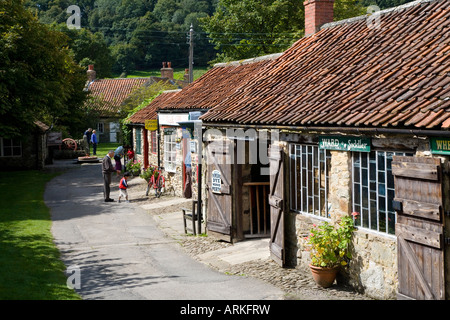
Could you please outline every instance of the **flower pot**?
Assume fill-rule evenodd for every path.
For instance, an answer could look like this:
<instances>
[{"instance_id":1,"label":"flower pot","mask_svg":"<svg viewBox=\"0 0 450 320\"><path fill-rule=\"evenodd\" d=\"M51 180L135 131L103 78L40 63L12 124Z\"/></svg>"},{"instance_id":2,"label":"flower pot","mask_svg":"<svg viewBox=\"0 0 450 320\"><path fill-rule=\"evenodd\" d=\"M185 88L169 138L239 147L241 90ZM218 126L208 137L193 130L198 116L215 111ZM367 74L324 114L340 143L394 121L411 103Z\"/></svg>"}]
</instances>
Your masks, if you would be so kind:
<instances>
[{"instance_id":1,"label":"flower pot","mask_svg":"<svg viewBox=\"0 0 450 320\"><path fill-rule=\"evenodd\" d=\"M339 269L339 267L328 268L326 267L320 267L314 266L310 264L309 266L311 270L313 278L319 287L320 286L326 288L330 287L334 282L336 278L337 273Z\"/></svg>"}]
</instances>

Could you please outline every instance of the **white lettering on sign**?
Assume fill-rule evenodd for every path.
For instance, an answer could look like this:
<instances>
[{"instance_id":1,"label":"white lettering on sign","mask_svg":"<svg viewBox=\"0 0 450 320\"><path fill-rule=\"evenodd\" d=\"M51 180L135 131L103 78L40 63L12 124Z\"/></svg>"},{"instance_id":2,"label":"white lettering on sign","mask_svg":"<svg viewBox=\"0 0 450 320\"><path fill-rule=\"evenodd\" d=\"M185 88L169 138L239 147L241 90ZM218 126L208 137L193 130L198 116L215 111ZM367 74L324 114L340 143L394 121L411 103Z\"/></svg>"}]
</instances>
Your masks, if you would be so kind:
<instances>
[{"instance_id":1,"label":"white lettering on sign","mask_svg":"<svg viewBox=\"0 0 450 320\"><path fill-rule=\"evenodd\" d=\"M212 192L217 193L221 193L221 174L219 170L213 170L212 173L212 184L211 186Z\"/></svg>"}]
</instances>

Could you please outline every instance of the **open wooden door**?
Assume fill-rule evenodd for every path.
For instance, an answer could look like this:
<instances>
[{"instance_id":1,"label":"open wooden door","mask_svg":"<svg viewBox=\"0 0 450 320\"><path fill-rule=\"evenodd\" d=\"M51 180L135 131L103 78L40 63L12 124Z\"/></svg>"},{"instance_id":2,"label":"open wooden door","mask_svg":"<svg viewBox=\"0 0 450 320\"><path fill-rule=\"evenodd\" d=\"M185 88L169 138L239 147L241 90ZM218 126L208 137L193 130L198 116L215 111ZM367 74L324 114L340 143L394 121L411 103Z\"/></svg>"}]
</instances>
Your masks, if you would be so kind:
<instances>
[{"instance_id":1,"label":"open wooden door","mask_svg":"<svg viewBox=\"0 0 450 320\"><path fill-rule=\"evenodd\" d=\"M208 201L206 225L207 230L220 239L231 242L233 241L232 226L232 190L231 185L232 181L233 157L233 142L229 141L212 141L207 144L207 168L206 185Z\"/></svg>"},{"instance_id":2,"label":"open wooden door","mask_svg":"<svg viewBox=\"0 0 450 320\"><path fill-rule=\"evenodd\" d=\"M285 248L284 225L285 220L284 211L284 177L283 154L282 149L277 145L272 145L269 151L270 173L269 203L270 207L270 232L271 234L269 243L271 256L273 260L283 267L285 266Z\"/></svg>"},{"instance_id":3,"label":"open wooden door","mask_svg":"<svg viewBox=\"0 0 450 320\"><path fill-rule=\"evenodd\" d=\"M439 159L432 158L393 156L392 171L394 177L395 191L394 208L397 212L397 220L396 227L398 258L398 299L445 300L444 259L443 197L441 164Z\"/></svg>"}]
</instances>

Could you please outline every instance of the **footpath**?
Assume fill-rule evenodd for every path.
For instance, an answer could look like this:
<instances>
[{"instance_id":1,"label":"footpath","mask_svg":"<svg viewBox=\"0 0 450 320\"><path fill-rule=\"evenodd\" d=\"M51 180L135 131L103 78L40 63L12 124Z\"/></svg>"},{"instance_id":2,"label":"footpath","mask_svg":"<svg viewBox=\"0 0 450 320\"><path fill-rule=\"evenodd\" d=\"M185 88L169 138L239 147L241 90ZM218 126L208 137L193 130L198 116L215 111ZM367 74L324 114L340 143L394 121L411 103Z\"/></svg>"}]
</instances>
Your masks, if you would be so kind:
<instances>
[{"instance_id":1,"label":"footpath","mask_svg":"<svg viewBox=\"0 0 450 320\"><path fill-rule=\"evenodd\" d=\"M151 191L148 196L145 195L147 186L144 180L138 177L130 177L128 181L129 186L128 191L130 203L122 202L117 202L119 192L118 187L119 177L113 174L111 186L111 197L116 201L111 205L118 206L138 206L154 219L159 229L165 234L167 238L178 243L184 252L194 259L224 274L255 278L266 282L285 292L285 299L300 300L370 300L370 298L356 292L349 288L335 283L331 288L325 289L318 287L313 280L309 269L300 267L292 268L282 268L270 259L269 246L269 238L253 239L232 244L204 235L196 236L185 234L182 216L181 208L190 207L191 199L176 197L170 192L164 194L157 199ZM75 167L72 161L55 161L54 165L50 166L48 170L58 170ZM202 224L202 232L204 233L206 227Z\"/></svg>"},{"instance_id":2,"label":"footpath","mask_svg":"<svg viewBox=\"0 0 450 320\"><path fill-rule=\"evenodd\" d=\"M247 240L233 244L202 235L197 237L190 234L185 235L181 208L190 208L192 199L186 199L167 194L163 194L160 198L156 198L152 192L146 197L146 185L144 180L138 177L129 179L129 199L134 205L138 205L152 215L161 230L168 236L178 241L185 252L195 259L225 274L238 275L245 277L253 277L267 282L283 290L286 294L286 299L301 300L371 300L366 296L358 293L347 287L335 284L331 288L325 289L318 287L313 280L309 269L300 267L292 268L282 268L270 258L269 238ZM205 233L205 227L203 223L201 232Z\"/></svg>"}]
</instances>

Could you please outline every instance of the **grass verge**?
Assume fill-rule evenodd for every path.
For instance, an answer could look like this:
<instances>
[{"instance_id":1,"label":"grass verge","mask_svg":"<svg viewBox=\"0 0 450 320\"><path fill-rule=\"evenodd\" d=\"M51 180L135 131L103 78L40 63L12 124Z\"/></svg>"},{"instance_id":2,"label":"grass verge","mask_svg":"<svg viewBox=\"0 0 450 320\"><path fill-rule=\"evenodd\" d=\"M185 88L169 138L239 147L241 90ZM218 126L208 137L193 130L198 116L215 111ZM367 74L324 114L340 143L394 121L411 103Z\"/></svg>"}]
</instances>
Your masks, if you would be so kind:
<instances>
[{"instance_id":1,"label":"grass verge","mask_svg":"<svg viewBox=\"0 0 450 320\"><path fill-rule=\"evenodd\" d=\"M51 223L50 212L43 200L43 196L46 183L58 174L36 171L21 171L19 172L2 172L2 178L0 182L0 201L1 205L0 220L0 299L15 300L57 300L80 299L79 295L73 290L66 286L65 266L60 259L60 254L53 241L53 237L51 233Z\"/></svg>"}]
</instances>

